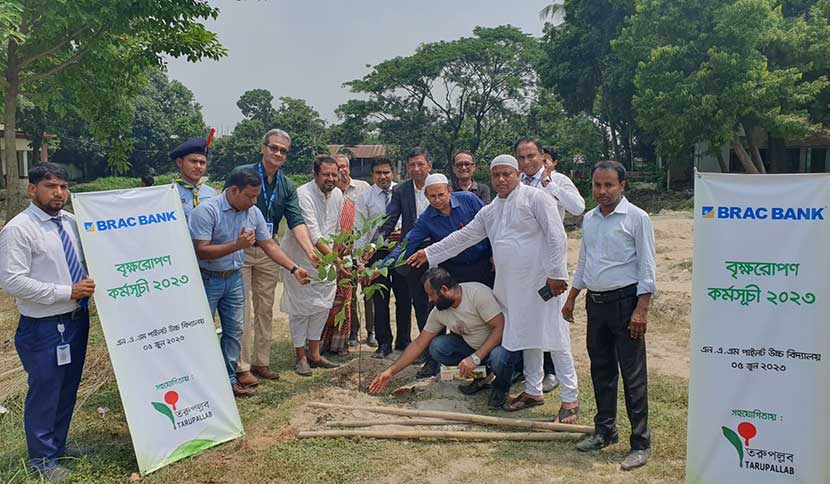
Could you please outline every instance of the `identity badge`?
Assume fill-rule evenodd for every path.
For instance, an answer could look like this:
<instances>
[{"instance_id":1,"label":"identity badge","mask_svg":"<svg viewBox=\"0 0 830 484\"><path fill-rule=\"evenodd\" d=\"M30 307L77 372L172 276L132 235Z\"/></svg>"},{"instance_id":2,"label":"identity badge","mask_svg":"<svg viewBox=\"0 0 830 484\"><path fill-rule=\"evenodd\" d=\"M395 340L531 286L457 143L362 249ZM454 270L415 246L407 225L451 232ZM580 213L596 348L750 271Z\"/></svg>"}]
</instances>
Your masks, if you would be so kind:
<instances>
[{"instance_id":1,"label":"identity badge","mask_svg":"<svg viewBox=\"0 0 830 484\"><path fill-rule=\"evenodd\" d=\"M272 237L274 236L274 224L270 222L266 222L267 229Z\"/></svg>"},{"instance_id":2,"label":"identity badge","mask_svg":"<svg viewBox=\"0 0 830 484\"><path fill-rule=\"evenodd\" d=\"M62 344L57 346L57 366L63 366L71 363L71 359L70 346L69 344Z\"/></svg>"}]
</instances>

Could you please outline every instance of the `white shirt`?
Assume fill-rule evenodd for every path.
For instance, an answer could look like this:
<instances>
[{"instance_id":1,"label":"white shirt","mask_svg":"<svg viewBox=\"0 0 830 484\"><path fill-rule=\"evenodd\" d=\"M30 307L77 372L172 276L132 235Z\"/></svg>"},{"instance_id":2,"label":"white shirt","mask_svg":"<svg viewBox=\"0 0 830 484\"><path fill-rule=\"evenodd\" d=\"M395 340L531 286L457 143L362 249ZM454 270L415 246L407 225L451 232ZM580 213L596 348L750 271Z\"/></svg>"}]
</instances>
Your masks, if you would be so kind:
<instances>
[{"instance_id":1,"label":"white shirt","mask_svg":"<svg viewBox=\"0 0 830 484\"><path fill-rule=\"evenodd\" d=\"M564 221L565 211L575 216L581 215L585 208L585 201L574 184L569 177L554 170L550 175L550 182L542 189L554 197L558 204L558 209L560 216Z\"/></svg>"},{"instance_id":2,"label":"white shirt","mask_svg":"<svg viewBox=\"0 0 830 484\"><path fill-rule=\"evenodd\" d=\"M372 185L370 189L360 195L356 204L355 230L363 231L363 221L377 217L386 215L387 198L382 189L376 185ZM364 247L371 242L374 242L377 238L380 226L373 231L365 234L355 243L355 248L360 248ZM391 200L391 192L396 183L393 182L388 189L389 195L389 200ZM399 216L395 229L399 229L401 225L401 221Z\"/></svg>"},{"instance_id":3,"label":"white shirt","mask_svg":"<svg viewBox=\"0 0 830 484\"><path fill-rule=\"evenodd\" d=\"M63 314L75 310L78 306L76 301L71 299L72 281L57 225L51 221L51 216L32 203L26 209L15 217L0 231L0 287L15 298L20 314L28 317L39 318ZM59 215L62 220L62 224L73 244L81 262L84 260L74 215L62 210Z\"/></svg>"},{"instance_id":4,"label":"white shirt","mask_svg":"<svg viewBox=\"0 0 830 484\"><path fill-rule=\"evenodd\" d=\"M343 192L344 197L356 204L360 195L364 192L370 189L370 185L367 182L350 178L350 182L348 187Z\"/></svg>"},{"instance_id":5,"label":"white shirt","mask_svg":"<svg viewBox=\"0 0 830 484\"><path fill-rule=\"evenodd\" d=\"M581 215L585 208L585 201L572 181L565 175L554 170L547 179L549 181L547 186L543 186L544 179L544 165L531 177L522 174L522 183L532 187L535 187L543 190L550 194L557 201L560 218L564 220L565 211L575 216Z\"/></svg>"},{"instance_id":6,"label":"white shirt","mask_svg":"<svg viewBox=\"0 0 830 484\"><path fill-rule=\"evenodd\" d=\"M540 190L520 184L505 198L497 197L488 205L481 209L473 220L464 227L425 249L430 266L434 266L458 254L468 247L488 237L493 249L496 274L494 293L505 314L505 325L502 346L511 351L534 349L570 351L569 327L560 314L562 295L544 302L537 291L545 285L547 278L567 281L567 237L553 199Z\"/></svg>"},{"instance_id":7,"label":"white shirt","mask_svg":"<svg viewBox=\"0 0 830 484\"><path fill-rule=\"evenodd\" d=\"M283 292L280 304L281 310L290 315L306 316L318 313L323 309L330 309L333 304L337 285L335 281L328 282L320 280L317 271L295 237L291 230L285 232L280 246L294 262L308 271L312 281L308 286L301 286L288 269L284 269L283 282ZM313 180L297 188L298 203L310 236L312 244L316 245L319 240L333 236L339 231L339 224L344 202L344 198L340 189L335 187L328 195L324 194Z\"/></svg>"},{"instance_id":8,"label":"white shirt","mask_svg":"<svg viewBox=\"0 0 830 484\"><path fill-rule=\"evenodd\" d=\"M414 181L413 186L415 195L416 211L417 219L426 209L429 205L429 202L425 195L425 187L419 190L418 188L414 186Z\"/></svg>"},{"instance_id":9,"label":"white shirt","mask_svg":"<svg viewBox=\"0 0 830 484\"><path fill-rule=\"evenodd\" d=\"M614 290L637 283L637 295L656 292L656 269L654 236L652 223L647 213L629 202L624 196L614 210L606 216L602 215L599 206L586 213L582 223L583 238L573 283L573 287L598 292Z\"/></svg>"}]
</instances>

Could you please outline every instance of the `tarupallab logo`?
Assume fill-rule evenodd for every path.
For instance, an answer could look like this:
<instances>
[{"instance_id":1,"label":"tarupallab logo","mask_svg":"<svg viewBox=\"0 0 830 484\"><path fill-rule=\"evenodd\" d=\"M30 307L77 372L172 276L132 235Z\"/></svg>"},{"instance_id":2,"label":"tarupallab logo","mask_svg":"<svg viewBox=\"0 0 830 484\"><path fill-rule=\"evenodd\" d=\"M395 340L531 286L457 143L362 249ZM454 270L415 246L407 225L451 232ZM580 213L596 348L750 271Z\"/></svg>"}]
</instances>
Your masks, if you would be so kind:
<instances>
[{"instance_id":1,"label":"tarupallab logo","mask_svg":"<svg viewBox=\"0 0 830 484\"><path fill-rule=\"evenodd\" d=\"M738 433L725 426L722 427L722 431L724 436L735 448L738 454L740 467L743 467L744 453L745 446L748 447L750 440L757 435L757 430L755 426L748 422L742 422L737 426Z\"/></svg>"},{"instance_id":2,"label":"tarupallab logo","mask_svg":"<svg viewBox=\"0 0 830 484\"><path fill-rule=\"evenodd\" d=\"M763 207L741 206L703 206L701 209L701 215L703 219L737 220L761 220L784 221L823 221L826 207Z\"/></svg>"},{"instance_id":3,"label":"tarupallab logo","mask_svg":"<svg viewBox=\"0 0 830 484\"><path fill-rule=\"evenodd\" d=\"M138 215L115 219L108 219L93 221L84 221L83 225L86 232L101 232L149 225L174 221L177 219L174 211Z\"/></svg>"},{"instance_id":4,"label":"tarupallab logo","mask_svg":"<svg viewBox=\"0 0 830 484\"><path fill-rule=\"evenodd\" d=\"M758 471L777 474L796 475L795 457L794 453L778 450L771 450L754 447L750 448L750 441L758 435L758 429L750 422L741 422L737 427L737 432L726 426L721 427L723 435L736 451L739 461L739 467L748 472Z\"/></svg>"},{"instance_id":5,"label":"tarupallab logo","mask_svg":"<svg viewBox=\"0 0 830 484\"><path fill-rule=\"evenodd\" d=\"M157 402L151 402L151 404L156 411L169 418L174 430L176 430L176 424L173 412L177 410L176 405L179 399L179 394L175 391L169 391L165 393L164 398L165 403ZM168 408L168 405L173 408Z\"/></svg>"}]
</instances>

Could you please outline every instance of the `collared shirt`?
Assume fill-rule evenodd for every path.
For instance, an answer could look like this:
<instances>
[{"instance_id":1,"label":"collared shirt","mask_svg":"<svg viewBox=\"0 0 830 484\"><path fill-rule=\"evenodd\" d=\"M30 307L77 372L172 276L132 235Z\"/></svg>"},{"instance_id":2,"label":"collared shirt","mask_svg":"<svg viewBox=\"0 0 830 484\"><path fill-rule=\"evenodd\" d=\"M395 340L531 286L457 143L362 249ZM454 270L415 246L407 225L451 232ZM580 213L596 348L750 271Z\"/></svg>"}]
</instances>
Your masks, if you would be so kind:
<instances>
[{"instance_id":1,"label":"collared shirt","mask_svg":"<svg viewBox=\"0 0 830 484\"><path fill-rule=\"evenodd\" d=\"M554 170L549 177L550 181L543 189L551 195L557 201L560 218L564 219L566 211L572 215L576 216L581 215L585 208L585 202L578 190L569 177Z\"/></svg>"},{"instance_id":2,"label":"collared shirt","mask_svg":"<svg viewBox=\"0 0 830 484\"><path fill-rule=\"evenodd\" d=\"M178 190L185 215L187 221L189 218L195 207L193 205L193 190L185 188L180 183L175 183ZM211 198L217 197L219 193L211 186L206 182L204 182L199 189L198 195L200 204L205 202Z\"/></svg>"},{"instance_id":3,"label":"collared shirt","mask_svg":"<svg viewBox=\"0 0 830 484\"><path fill-rule=\"evenodd\" d=\"M490 203L492 199L490 193L490 189L487 185L483 184L473 181L471 186L469 190L464 190L460 185L457 179L456 179L452 186L453 191L468 191L476 195L485 205Z\"/></svg>"},{"instance_id":4,"label":"collared shirt","mask_svg":"<svg viewBox=\"0 0 830 484\"><path fill-rule=\"evenodd\" d=\"M255 230L255 239L258 241L272 239L261 211L255 206L243 211L238 211L232 208L227 199L226 192L201 204L192 213L188 223L191 237L195 241L210 241L211 245L221 245L235 242L239 237L240 232L243 226L248 230ZM211 271L224 271L237 270L242 267L244 256L244 250L239 250L220 258L209 260L198 259L199 267Z\"/></svg>"},{"instance_id":5,"label":"collared shirt","mask_svg":"<svg viewBox=\"0 0 830 484\"><path fill-rule=\"evenodd\" d=\"M350 178L350 182L348 188L347 186L345 190L341 190L345 198L353 202L353 203L357 203L359 196L364 192L370 189L371 186L367 182Z\"/></svg>"},{"instance_id":6,"label":"collared shirt","mask_svg":"<svg viewBox=\"0 0 830 484\"><path fill-rule=\"evenodd\" d=\"M363 231L363 222L373 218L386 215L386 206L391 199L393 187L397 184L393 182L388 189L388 196L383 193L383 190L376 185L372 185L370 189L360 195L356 204L355 230ZM368 244L377 240L381 227L377 227L374 231L364 234L355 244L355 248L361 248ZM400 229L401 222L399 217L395 230Z\"/></svg>"},{"instance_id":7,"label":"collared shirt","mask_svg":"<svg viewBox=\"0 0 830 484\"><path fill-rule=\"evenodd\" d=\"M529 186L534 187L541 188L543 179L544 169L544 164L534 175L528 176L522 172L520 178L522 183Z\"/></svg>"},{"instance_id":8,"label":"collared shirt","mask_svg":"<svg viewBox=\"0 0 830 484\"><path fill-rule=\"evenodd\" d=\"M425 194L425 187L419 189L413 184L414 191L415 195L416 211L416 216L420 217L429 206L429 202Z\"/></svg>"},{"instance_id":9,"label":"collared shirt","mask_svg":"<svg viewBox=\"0 0 830 484\"><path fill-rule=\"evenodd\" d=\"M430 240L434 243L441 240L470 223L485 205L478 197L469 192L452 192L450 202L451 210L449 215L445 216L430 205L418 219L413 227L406 235L406 250L405 257L408 257L420 248L426 240ZM485 239L471 246L452 259L453 262L464 263L471 263L479 261L484 257L489 257L492 253L489 240ZM384 265L389 264L397 258L401 251L401 245L399 245L384 259Z\"/></svg>"},{"instance_id":10,"label":"collared shirt","mask_svg":"<svg viewBox=\"0 0 830 484\"><path fill-rule=\"evenodd\" d=\"M0 231L0 287L9 294L15 297L20 314L28 317L39 318L58 315L73 311L78 307L77 301L71 299L72 281L58 228L51 220L51 216L32 203L26 209L15 217ZM80 260L84 260L74 215L62 210L59 214L65 231L71 240Z\"/></svg>"},{"instance_id":11,"label":"collared shirt","mask_svg":"<svg viewBox=\"0 0 830 484\"><path fill-rule=\"evenodd\" d=\"M586 213L582 223L583 236L573 286L578 289L587 289L597 292L614 290L637 283L637 295L656 292L656 281L655 243L652 223L647 213L629 202L623 197L613 211L606 216L602 215L599 206Z\"/></svg>"},{"instance_id":12,"label":"collared shirt","mask_svg":"<svg viewBox=\"0 0 830 484\"><path fill-rule=\"evenodd\" d=\"M295 186L281 171L277 171L272 182L268 184L267 177L264 183L265 189L261 191L256 204L268 223L273 223L275 234L283 217L285 217L289 230L305 223L299 207ZM259 167L265 173L264 167L261 162L238 166L231 171L231 175L245 168L259 172ZM269 203L272 199L274 203Z\"/></svg>"}]
</instances>

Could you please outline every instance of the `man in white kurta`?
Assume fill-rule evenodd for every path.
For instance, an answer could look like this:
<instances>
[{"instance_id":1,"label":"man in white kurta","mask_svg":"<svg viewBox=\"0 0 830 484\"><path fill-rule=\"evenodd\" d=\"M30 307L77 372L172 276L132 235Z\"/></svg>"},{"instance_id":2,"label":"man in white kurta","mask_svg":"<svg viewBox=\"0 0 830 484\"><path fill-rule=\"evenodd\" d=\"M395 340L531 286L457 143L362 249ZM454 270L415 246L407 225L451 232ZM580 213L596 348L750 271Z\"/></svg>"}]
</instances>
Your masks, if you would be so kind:
<instances>
[{"instance_id":1,"label":"man in white kurta","mask_svg":"<svg viewBox=\"0 0 830 484\"><path fill-rule=\"evenodd\" d=\"M575 418L578 407L578 388L571 352L568 325L559 317L560 299L567 286L567 239L554 199L542 191L520 184L517 160L509 155L500 155L491 162L492 183L499 195L489 205L485 206L469 224L440 241L413 255L409 260L414 265L428 262L432 267L458 254L468 247L486 238L491 241L496 269L494 293L504 311L506 321L502 344L505 349L516 352L521 350L524 362L525 391L504 406L505 410L518 410L543 403L542 382L542 357L544 351L551 351L557 370L561 372L562 411ZM546 301L539 294L540 288L550 288L554 297Z\"/></svg>"},{"instance_id":2,"label":"man in white kurta","mask_svg":"<svg viewBox=\"0 0 830 484\"><path fill-rule=\"evenodd\" d=\"M321 280L316 276L317 270L298 242L292 231L287 231L283 237L281 244L284 251L313 277L311 284L302 287L293 277L283 277L283 292L279 308L288 315L290 331L297 358L295 372L302 376L311 376L311 368L330 368L338 366L320 356L320 339L329 311L333 304L336 291L336 282ZM340 216L343 208L344 200L343 194L335 185L338 175L336 161L329 157L318 157L314 162L314 180L296 189L299 205L313 245L324 255L332 251L327 241L338 232ZM307 342L309 356L304 349Z\"/></svg>"}]
</instances>

